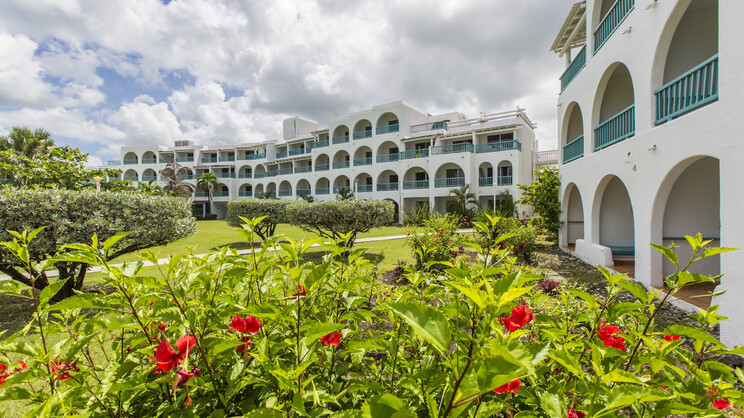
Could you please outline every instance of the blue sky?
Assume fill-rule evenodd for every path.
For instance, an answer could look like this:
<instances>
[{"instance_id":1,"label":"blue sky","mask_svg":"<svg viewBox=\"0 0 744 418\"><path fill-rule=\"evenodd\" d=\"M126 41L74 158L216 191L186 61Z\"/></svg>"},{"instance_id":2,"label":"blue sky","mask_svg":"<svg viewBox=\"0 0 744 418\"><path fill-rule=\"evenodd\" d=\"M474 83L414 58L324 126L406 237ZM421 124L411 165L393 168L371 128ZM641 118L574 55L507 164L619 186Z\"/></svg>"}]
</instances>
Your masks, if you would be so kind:
<instances>
[{"instance_id":1,"label":"blue sky","mask_svg":"<svg viewBox=\"0 0 744 418\"><path fill-rule=\"evenodd\" d=\"M150 144L172 145L174 140L187 139L210 145L254 142L280 137L281 119L296 115L308 117L325 126L330 118L400 99L432 113L460 111L469 116L523 107L537 124L542 149L555 147L558 80L565 62L548 51L573 0L489 1L386 0L374 1L312 0L300 1L198 0L3 0L0 10L0 53L5 59L0 62L0 135L15 126L48 129L59 143L75 146L90 154L92 163L118 158L120 146Z\"/></svg>"}]
</instances>

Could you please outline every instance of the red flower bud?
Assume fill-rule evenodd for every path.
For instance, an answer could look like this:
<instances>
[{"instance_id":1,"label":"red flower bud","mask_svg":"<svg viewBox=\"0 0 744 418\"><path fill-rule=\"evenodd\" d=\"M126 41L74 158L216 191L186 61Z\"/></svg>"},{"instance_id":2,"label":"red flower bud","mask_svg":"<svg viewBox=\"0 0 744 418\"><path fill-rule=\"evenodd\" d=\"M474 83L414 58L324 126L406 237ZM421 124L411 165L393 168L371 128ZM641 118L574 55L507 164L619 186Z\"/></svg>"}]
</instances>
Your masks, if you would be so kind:
<instances>
[{"instance_id":1,"label":"red flower bud","mask_svg":"<svg viewBox=\"0 0 744 418\"><path fill-rule=\"evenodd\" d=\"M518 378L508 383L492 390L495 392L501 394L505 392L510 393L516 393L520 390L521 382Z\"/></svg>"},{"instance_id":2,"label":"red flower bud","mask_svg":"<svg viewBox=\"0 0 744 418\"><path fill-rule=\"evenodd\" d=\"M333 332L324 336L319 339L323 344L327 346L329 345L338 346L340 342L342 335L340 332Z\"/></svg>"}]
</instances>

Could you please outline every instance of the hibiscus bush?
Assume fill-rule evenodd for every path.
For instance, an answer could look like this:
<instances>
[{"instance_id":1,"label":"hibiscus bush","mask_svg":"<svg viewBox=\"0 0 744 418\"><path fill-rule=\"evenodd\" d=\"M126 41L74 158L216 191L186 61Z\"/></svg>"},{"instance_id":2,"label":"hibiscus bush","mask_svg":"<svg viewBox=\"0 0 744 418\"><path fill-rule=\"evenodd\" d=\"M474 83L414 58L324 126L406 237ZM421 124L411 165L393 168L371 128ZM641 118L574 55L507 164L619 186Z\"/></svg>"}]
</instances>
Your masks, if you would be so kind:
<instances>
[{"instance_id":1,"label":"hibiscus bush","mask_svg":"<svg viewBox=\"0 0 744 418\"><path fill-rule=\"evenodd\" d=\"M412 249L415 263L414 267L419 270L425 270L440 271L447 267L443 262L453 259L458 253L452 249L456 245L457 235L457 230L459 226L459 215L449 214L442 215L437 213L425 221L422 228L410 228L407 234L406 245Z\"/></svg>"},{"instance_id":2,"label":"hibiscus bush","mask_svg":"<svg viewBox=\"0 0 744 418\"><path fill-rule=\"evenodd\" d=\"M0 288L29 298L36 307L33 323L0 343L2 383L0 401L12 401L29 416L238 416L437 417L486 416L613 417L623 415L650 417L684 414L714 416L738 414L743 396L734 386L744 375L717 361L719 355L744 353L724 346L707 332L723 318L714 307L694 315L700 326L674 325L660 331L654 324L655 315L670 298L603 270L609 295L603 300L573 288L558 288L554 297L541 291L536 284L544 278L521 270L506 249L493 249L493 264L471 263L460 257L439 272L411 271L406 286L387 287L376 281L361 248L343 257L349 248L326 244L327 255L321 261L306 261L312 242L280 242L272 236L251 254L240 256L228 249L201 257L180 255L150 271L143 270L143 261L156 262L157 255L144 251L141 261L115 267L97 245L70 245L58 257L101 265L113 293L82 293L50 306L51 290L26 294L12 282L0 282ZM690 284L713 279L681 270L665 280L671 294ZM707 248L699 235L689 238L696 260L720 253L726 248ZM244 224L240 232L252 244L257 218ZM23 234L14 247L20 259L29 240ZM617 303L620 292L628 292L635 301ZM677 266L673 249L658 247ZM117 237L103 243L104 250L114 245Z\"/></svg>"}]
</instances>

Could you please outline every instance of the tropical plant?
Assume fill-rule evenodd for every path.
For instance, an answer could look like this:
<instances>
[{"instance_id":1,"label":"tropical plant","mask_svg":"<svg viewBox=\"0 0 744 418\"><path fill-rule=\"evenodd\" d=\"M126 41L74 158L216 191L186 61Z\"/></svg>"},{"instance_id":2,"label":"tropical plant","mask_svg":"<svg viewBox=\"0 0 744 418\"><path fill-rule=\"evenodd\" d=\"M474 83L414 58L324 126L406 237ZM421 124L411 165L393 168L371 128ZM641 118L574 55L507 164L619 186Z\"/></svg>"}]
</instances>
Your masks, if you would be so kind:
<instances>
[{"instance_id":1,"label":"tropical plant","mask_svg":"<svg viewBox=\"0 0 744 418\"><path fill-rule=\"evenodd\" d=\"M315 201L315 199L312 195L306 194L300 194L299 197L306 202L311 203Z\"/></svg>"},{"instance_id":2,"label":"tropical plant","mask_svg":"<svg viewBox=\"0 0 744 418\"><path fill-rule=\"evenodd\" d=\"M49 149L56 145L49 132L41 128L37 129L32 132L28 127L13 127L10 133L5 136L0 136L0 151L11 151L18 155L31 159L39 155L47 153Z\"/></svg>"},{"instance_id":3,"label":"tropical plant","mask_svg":"<svg viewBox=\"0 0 744 418\"><path fill-rule=\"evenodd\" d=\"M353 200L355 197L355 195L351 188L347 187L340 187L337 192L336 199L337 200L341 201L348 200Z\"/></svg>"},{"instance_id":4,"label":"tropical plant","mask_svg":"<svg viewBox=\"0 0 744 418\"><path fill-rule=\"evenodd\" d=\"M190 201L178 198L130 192L115 192L97 193L93 190L75 191L54 189L12 190L0 190L0 225L4 226L0 234L0 241L10 241L14 238L21 239L18 234L5 231L35 231L22 239L34 239L21 260L13 259L11 247L0 251L0 270L13 280L42 291L48 287L54 289L50 296L55 296L55 300L70 296L82 288L88 267L95 260L79 258L53 258L61 245L90 241L91 236L97 236L99 248L107 247L108 254L112 258L153 246L166 244L193 234L195 230ZM122 233L130 234L115 244L105 244L109 238ZM57 270L58 281L54 281L46 269ZM28 270L28 262L31 266L30 275L24 276L23 272ZM46 261L50 256L52 261Z\"/></svg>"},{"instance_id":5,"label":"tropical plant","mask_svg":"<svg viewBox=\"0 0 744 418\"><path fill-rule=\"evenodd\" d=\"M166 193L162 187L155 183L155 180L150 180L146 183L142 181L137 183L137 191L148 194L155 195L163 195Z\"/></svg>"},{"instance_id":6,"label":"tropical plant","mask_svg":"<svg viewBox=\"0 0 744 418\"><path fill-rule=\"evenodd\" d=\"M268 191L264 192L256 192L255 194L255 198L258 199L276 199L275 193L271 191Z\"/></svg>"},{"instance_id":7,"label":"tropical plant","mask_svg":"<svg viewBox=\"0 0 744 418\"><path fill-rule=\"evenodd\" d=\"M214 173L203 173L197 180L196 184L198 189L207 192L209 213L213 212L212 211L212 203L213 193L219 185L219 181L217 177Z\"/></svg>"},{"instance_id":8,"label":"tropical plant","mask_svg":"<svg viewBox=\"0 0 744 418\"><path fill-rule=\"evenodd\" d=\"M503 217L514 217L517 213L517 207L513 197L508 189L504 189L499 195L495 203L495 212L498 216Z\"/></svg>"},{"instance_id":9,"label":"tropical plant","mask_svg":"<svg viewBox=\"0 0 744 418\"><path fill-rule=\"evenodd\" d=\"M471 206L477 206L477 201L475 193L471 192L469 183L458 188L450 190L449 195L454 197L454 205L455 213L461 216L472 218L473 212Z\"/></svg>"},{"instance_id":10,"label":"tropical plant","mask_svg":"<svg viewBox=\"0 0 744 418\"><path fill-rule=\"evenodd\" d=\"M452 249L456 244L456 237L459 224L459 216L454 214L448 214L442 215L435 213L432 217L424 222L423 228L410 228L407 234L406 245L412 249L415 262L414 269L421 271L439 271L444 270L448 265L444 262L453 259Z\"/></svg>"},{"instance_id":11,"label":"tropical plant","mask_svg":"<svg viewBox=\"0 0 744 418\"><path fill-rule=\"evenodd\" d=\"M173 155L165 155L166 167L162 170L159 173L161 181L165 182L164 190L175 196L188 197L195 189L180 176L188 173L188 169L181 166L175 159Z\"/></svg>"},{"instance_id":12,"label":"tropical plant","mask_svg":"<svg viewBox=\"0 0 744 418\"><path fill-rule=\"evenodd\" d=\"M288 222L287 207L294 203L288 200L266 199L243 199L229 201L227 207L227 214L226 219L229 226L239 227L245 224L244 219L250 219L259 218L262 220L253 226L253 231L263 240L273 236L277 225Z\"/></svg>"},{"instance_id":13,"label":"tropical plant","mask_svg":"<svg viewBox=\"0 0 744 418\"><path fill-rule=\"evenodd\" d=\"M534 211L539 214L538 225L546 232L556 237L559 229L562 224L560 218L562 211L559 199L560 180L557 167L548 166L534 172L535 180L529 185L518 185L522 193L522 197L519 202L524 205L531 205Z\"/></svg>"},{"instance_id":14,"label":"tropical plant","mask_svg":"<svg viewBox=\"0 0 744 418\"><path fill-rule=\"evenodd\" d=\"M404 211L404 221L406 225L413 226L423 226L428 220L432 218L436 212L431 211L427 202L426 204L416 204L411 211Z\"/></svg>"}]
</instances>

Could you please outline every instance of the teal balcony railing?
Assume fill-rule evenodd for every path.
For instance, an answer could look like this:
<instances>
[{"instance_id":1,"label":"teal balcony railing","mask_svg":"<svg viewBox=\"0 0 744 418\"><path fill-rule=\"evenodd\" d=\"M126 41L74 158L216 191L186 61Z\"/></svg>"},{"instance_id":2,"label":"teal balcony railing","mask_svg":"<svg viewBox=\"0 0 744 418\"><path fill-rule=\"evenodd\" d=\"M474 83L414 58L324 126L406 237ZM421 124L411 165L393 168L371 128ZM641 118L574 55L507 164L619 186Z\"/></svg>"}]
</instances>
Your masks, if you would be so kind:
<instances>
[{"instance_id":1,"label":"teal balcony railing","mask_svg":"<svg viewBox=\"0 0 744 418\"><path fill-rule=\"evenodd\" d=\"M594 129L594 151L600 150L613 144L624 140L634 135L635 131L635 118L634 105L632 105L601 124Z\"/></svg>"},{"instance_id":2,"label":"teal balcony railing","mask_svg":"<svg viewBox=\"0 0 744 418\"><path fill-rule=\"evenodd\" d=\"M327 140L318 140L320 141L315 141L313 144L313 148L319 148L328 147L329 145L329 141ZM343 142L349 142L347 141L349 140L345 141Z\"/></svg>"},{"instance_id":3,"label":"teal balcony railing","mask_svg":"<svg viewBox=\"0 0 744 418\"><path fill-rule=\"evenodd\" d=\"M237 177L241 179L252 178L252 173L250 172L246 172L244 173L239 173Z\"/></svg>"},{"instance_id":4,"label":"teal balcony railing","mask_svg":"<svg viewBox=\"0 0 744 418\"><path fill-rule=\"evenodd\" d=\"M204 191L198 191L194 192L194 197L199 198L206 198L208 197L208 193Z\"/></svg>"},{"instance_id":5,"label":"teal balcony railing","mask_svg":"<svg viewBox=\"0 0 744 418\"><path fill-rule=\"evenodd\" d=\"M509 175L510 176L501 176L501 175L497 177L497 185L500 186L511 186L513 183L513 176Z\"/></svg>"},{"instance_id":6,"label":"teal balcony railing","mask_svg":"<svg viewBox=\"0 0 744 418\"><path fill-rule=\"evenodd\" d=\"M218 158L220 162L234 162L235 160L235 156L222 156Z\"/></svg>"},{"instance_id":7,"label":"teal balcony railing","mask_svg":"<svg viewBox=\"0 0 744 418\"><path fill-rule=\"evenodd\" d=\"M292 156L301 155L305 153L305 149L304 148L300 148L298 149L293 149L289 150L289 156Z\"/></svg>"},{"instance_id":8,"label":"teal balcony railing","mask_svg":"<svg viewBox=\"0 0 744 418\"><path fill-rule=\"evenodd\" d=\"M372 157L367 157L365 158L358 158L354 159L354 166L361 166L372 165Z\"/></svg>"},{"instance_id":9,"label":"teal balcony railing","mask_svg":"<svg viewBox=\"0 0 744 418\"><path fill-rule=\"evenodd\" d=\"M378 192L385 191L397 191L399 187L399 183L397 182L393 182L395 183L377 183L377 190Z\"/></svg>"},{"instance_id":10,"label":"teal balcony railing","mask_svg":"<svg viewBox=\"0 0 744 418\"><path fill-rule=\"evenodd\" d=\"M193 156L191 157L176 157L176 162L194 162L194 158Z\"/></svg>"},{"instance_id":11,"label":"teal balcony railing","mask_svg":"<svg viewBox=\"0 0 744 418\"><path fill-rule=\"evenodd\" d=\"M219 190L221 191L214 191L213 193L213 197L229 197L229 191L223 191Z\"/></svg>"},{"instance_id":12,"label":"teal balcony railing","mask_svg":"<svg viewBox=\"0 0 744 418\"><path fill-rule=\"evenodd\" d=\"M351 186L337 186L333 188L333 193L336 194L340 193L341 190L351 190Z\"/></svg>"},{"instance_id":13,"label":"teal balcony railing","mask_svg":"<svg viewBox=\"0 0 744 418\"><path fill-rule=\"evenodd\" d=\"M239 191L239 197L251 197L252 195L252 191Z\"/></svg>"},{"instance_id":14,"label":"teal balcony railing","mask_svg":"<svg viewBox=\"0 0 744 418\"><path fill-rule=\"evenodd\" d=\"M267 173L265 172L257 172L254 174L254 178L256 179L260 179L265 178Z\"/></svg>"},{"instance_id":15,"label":"teal balcony railing","mask_svg":"<svg viewBox=\"0 0 744 418\"><path fill-rule=\"evenodd\" d=\"M330 188L316 188L316 194L319 195L329 195L330 193Z\"/></svg>"},{"instance_id":16,"label":"teal balcony railing","mask_svg":"<svg viewBox=\"0 0 744 418\"><path fill-rule=\"evenodd\" d=\"M403 189L405 190L428 189L429 187L429 181L428 179L426 180L404 181L403 184Z\"/></svg>"},{"instance_id":17,"label":"teal balcony railing","mask_svg":"<svg viewBox=\"0 0 744 418\"><path fill-rule=\"evenodd\" d=\"M159 163L164 164L168 163L167 162L167 159L163 157L161 157L158 159Z\"/></svg>"},{"instance_id":18,"label":"teal balcony railing","mask_svg":"<svg viewBox=\"0 0 744 418\"><path fill-rule=\"evenodd\" d=\"M346 161L333 162L333 168L336 169L347 168L350 166L350 162L348 160Z\"/></svg>"},{"instance_id":19,"label":"teal balcony railing","mask_svg":"<svg viewBox=\"0 0 744 418\"><path fill-rule=\"evenodd\" d=\"M121 164L121 161L117 160L111 160L107 161L107 163L108 166L119 165Z\"/></svg>"},{"instance_id":20,"label":"teal balcony railing","mask_svg":"<svg viewBox=\"0 0 744 418\"><path fill-rule=\"evenodd\" d=\"M276 177L278 174L278 170L271 170L266 172L266 177Z\"/></svg>"},{"instance_id":21,"label":"teal balcony railing","mask_svg":"<svg viewBox=\"0 0 744 418\"><path fill-rule=\"evenodd\" d=\"M563 163L565 164L581 157L584 155L584 139L583 135L563 146Z\"/></svg>"},{"instance_id":22,"label":"teal balcony railing","mask_svg":"<svg viewBox=\"0 0 744 418\"><path fill-rule=\"evenodd\" d=\"M142 181L144 182L155 181L157 180L157 176L142 176Z\"/></svg>"},{"instance_id":23,"label":"teal balcony railing","mask_svg":"<svg viewBox=\"0 0 744 418\"><path fill-rule=\"evenodd\" d=\"M493 186L493 177L479 177L479 186L482 187Z\"/></svg>"},{"instance_id":24,"label":"teal balcony railing","mask_svg":"<svg viewBox=\"0 0 744 418\"><path fill-rule=\"evenodd\" d=\"M236 176L236 174L235 173L223 172L216 172L218 173L213 173L215 174L217 178L235 178Z\"/></svg>"},{"instance_id":25,"label":"teal balcony railing","mask_svg":"<svg viewBox=\"0 0 744 418\"><path fill-rule=\"evenodd\" d=\"M656 125L664 123L706 104L718 100L718 54L712 57L655 91L656 105Z\"/></svg>"},{"instance_id":26,"label":"teal balcony railing","mask_svg":"<svg viewBox=\"0 0 744 418\"><path fill-rule=\"evenodd\" d=\"M276 158L284 158L288 155L286 151L282 152L280 152L276 153Z\"/></svg>"},{"instance_id":27,"label":"teal balcony railing","mask_svg":"<svg viewBox=\"0 0 744 418\"><path fill-rule=\"evenodd\" d=\"M435 188L453 187L457 187L465 185L465 177L454 177L452 178L439 178L435 179Z\"/></svg>"},{"instance_id":28,"label":"teal balcony railing","mask_svg":"<svg viewBox=\"0 0 744 418\"><path fill-rule=\"evenodd\" d=\"M611 36L617 28L634 8L635 0L617 0L599 24L593 35L594 41L594 53L595 55L604 44Z\"/></svg>"},{"instance_id":29,"label":"teal balcony railing","mask_svg":"<svg viewBox=\"0 0 744 418\"><path fill-rule=\"evenodd\" d=\"M344 136L333 137L332 139L332 143L334 144L338 144L345 143L349 142L349 137L348 135L344 135Z\"/></svg>"},{"instance_id":30,"label":"teal balcony railing","mask_svg":"<svg viewBox=\"0 0 744 418\"><path fill-rule=\"evenodd\" d=\"M586 44L579 52L561 76L560 78L561 84L561 91L562 93L565 89L586 65Z\"/></svg>"},{"instance_id":31,"label":"teal balcony railing","mask_svg":"<svg viewBox=\"0 0 744 418\"><path fill-rule=\"evenodd\" d=\"M280 197L287 197L292 196L292 190L279 190L278 195Z\"/></svg>"},{"instance_id":32,"label":"teal balcony railing","mask_svg":"<svg viewBox=\"0 0 744 418\"><path fill-rule=\"evenodd\" d=\"M179 174L179 178L183 179L184 180L193 180L195 179L195 175L193 174Z\"/></svg>"},{"instance_id":33,"label":"teal balcony railing","mask_svg":"<svg viewBox=\"0 0 744 418\"><path fill-rule=\"evenodd\" d=\"M410 132L413 133L424 131L433 130L437 130L441 129L446 130L448 129L447 122L445 121L438 121L434 122L429 122L421 124L411 125Z\"/></svg>"},{"instance_id":34,"label":"teal balcony railing","mask_svg":"<svg viewBox=\"0 0 744 418\"><path fill-rule=\"evenodd\" d=\"M311 193L311 189L297 189L297 196L309 196Z\"/></svg>"},{"instance_id":35,"label":"teal balcony railing","mask_svg":"<svg viewBox=\"0 0 744 418\"><path fill-rule=\"evenodd\" d=\"M429 148L424 149L408 150L400 152L399 158L402 160L409 159L421 158L425 158L429 156Z\"/></svg>"},{"instance_id":36,"label":"teal balcony railing","mask_svg":"<svg viewBox=\"0 0 744 418\"><path fill-rule=\"evenodd\" d=\"M138 164L138 160L136 159L124 159L123 162L124 165L133 165Z\"/></svg>"},{"instance_id":37,"label":"teal balcony railing","mask_svg":"<svg viewBox=\"0 0 744 418\"><path fill-rule=\"evenodd\" d=\"M155 158L147 158L149 159L143 158L142 160L142 164L155 164L157 163L157 159Z\"/></svg>"},{"instance_id":38,"label":"teal balcony railing","mask_svg":"<svg viewBox=\"0 0 744 418\"><path fill-rule=\"evenodd\" d=\"M218 161L216 157L207 157L205 158L201 158L201 163L215 163Z\"/></svg>"},{"instance_id":39,"label":"teal balcony railing","mask_svg":"<svg viewBox=\"0 0 744 418\"><path fill-rule=\"evenodd\" d=\"M372 130L370 129L371 130L366 130L353 133L353 139L356 140L368 138L372 137Z\"/></svg>"},{"instance_id":40,"label":"teal balcony railing","mask_svg":"<svg viewBox=\"0 0 744 418\"><path fill-rule=\"evenodd\" d=\"M399 153L391 153L389 154L382 154L377 156L376 159L377 163L379 163L394 162L399 160Z\"/></svg>"},{"instance_id":41,"label":"teal balcony railing","mask_svg":"<svg viewBox=\"0 0 744 418\"><path fill-rule=\"evenodd\" d=\"M239 160L254 160L258 159L265 158L266 154L262 153L263 154L252 154L238 155L237 158Z\"/></svg>"},{"instance_id":42,"label":"teal balcony railing","mask_svg":"<svg viewBox=\"0 0 744 418\"><path fill-rule=\"evenodd\" d=\"M138 181L138 177L136 176L125 176L124 179L125 180Z\"/></svg>"},{"instance_id":43,"label":"teal balcony railing","mask_svg":"<svg viewBox=\"0 0 744 418\"><path fill-rule=\"evenodd\" d=\"M296 166L298 167L294 167L294 173L305 173L312 172L312 166Z\"/></svg>"},{"instance_id":44,"label":"teal balcony railing","mask_svg":"<svg viewBox=\"0 0 744 418\"><path fill-rule=\"evenodd\" d=\"M326 171L330 170L330 165L328 164L316 164L315 169L316 172L322 171Z\"/></svg>"},{"instance_id":45,"label":"teal balcony railing","mask_svg":"<svg viewBox=\"0 0 744 418\"><path fill-rule=\"evenodd\" d=\"M371 184L361 184L357 185L357 192L360 193L368 193L373 191L373 185Z\"/></svg>"},{"instance_id":46,"label":"teal balcony railing","mask_svg":"<svg viewBox=\"0 0 744 418\"><path fill-rule=\"evenodd\" d=\"M473 152L474 148L473 144L469 143L460 143L456 144L453 144L438 146L431 147L431 154L434 155L449 154L454 153Z\"/></svg>"},{"instance_id":47,"label":"teal balcony railing","mask_svg":"<svg viewBox=\"0 0 744 418\"><path fill-rule=\"evenodd\" d=\"M393 124L389 125L386 125L380 126L376 128L376 135L380 135L390 133L398 132L399 130L399 124Z\"/></svg>"},{"instance_id":48,"label":"teal balcony railing","mask_svg":"<svg viewBox=\"0 0 744 418\"><path fill-rule=\"evenodd\" d=\"M277 169L277 174L280 175L286 175L294 173L292 168L283 168L278 170Z\"/></svg>"},{"instance_id":49,"label":"teal balcony railing","mask_svg":"<svg viewBox=\"0 0 744 418\"><path fill-rule=\"evenodd\" d=\"M514 140L508 141L501 141L482 144L478 144L475 148L477 153L497 152L502 151L513 150L517 150L521 151L522 149L521 142Z\"/></svg>"}]
</instances>

